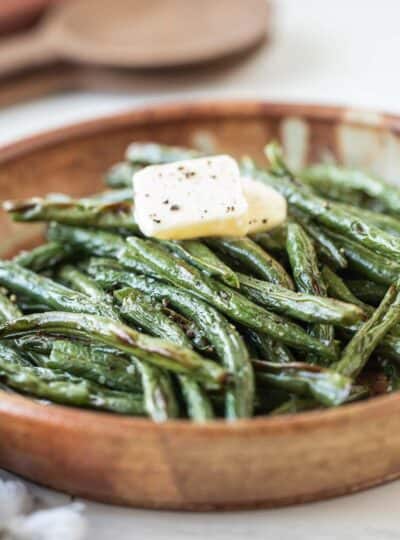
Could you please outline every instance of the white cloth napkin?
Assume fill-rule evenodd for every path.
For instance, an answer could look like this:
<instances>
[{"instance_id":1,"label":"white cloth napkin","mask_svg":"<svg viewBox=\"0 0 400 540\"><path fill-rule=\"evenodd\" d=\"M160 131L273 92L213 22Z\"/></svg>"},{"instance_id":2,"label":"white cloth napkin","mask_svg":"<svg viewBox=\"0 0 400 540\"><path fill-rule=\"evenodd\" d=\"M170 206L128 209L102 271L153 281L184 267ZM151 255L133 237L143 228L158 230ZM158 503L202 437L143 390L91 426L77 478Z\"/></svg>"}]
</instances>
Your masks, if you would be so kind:
<instances>
[{"instance_id":1,"label":"white cloth napkin","mask_svg":"<svg viewBox=\"0 0 400 540\"><path fill-rule=\"evenodd\" d=\"M0 540L85 540L87 531L87 524L82 512L84 505L80 503L73 503L68 505L47 509L38 509L34 499L25 484L19 481L0 479Z\"/></svg>"}]
</instances>

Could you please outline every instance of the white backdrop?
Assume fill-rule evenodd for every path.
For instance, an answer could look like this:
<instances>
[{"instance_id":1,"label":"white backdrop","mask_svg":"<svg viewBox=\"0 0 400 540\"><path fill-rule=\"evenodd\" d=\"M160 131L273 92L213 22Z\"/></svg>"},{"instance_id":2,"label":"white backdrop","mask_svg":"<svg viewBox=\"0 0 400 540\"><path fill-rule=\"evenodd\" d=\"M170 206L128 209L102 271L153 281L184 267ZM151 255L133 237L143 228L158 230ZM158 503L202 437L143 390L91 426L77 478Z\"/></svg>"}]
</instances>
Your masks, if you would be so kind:
<instances>
[{"instance_id":1,"label":"white backdrop","mask_svg":"<svg viewBox=\"0 0 400 540\"><path fill-rule=\"evenodd\" d=\"M216 72L139 80L136 94L71 93L52 97L0 111L0 145L41 130L155 101L229 96L239 98L252 97L279 100L345 104L400 113L400 71L398 58L400 49L400 1L394 0L278 0L276 8L276 36L269 46L239 65ZM103 540L114 538L120 540L143 539L190 539L230 540L250 537L254 539L295 540L359 540L381 540L398 538L400 534L399 514L400 486L399 482L356 495L321 503L279 510L199 515L122 509L88 503L86 513L90 522L90 539ZM37 488L37 493L46 504L58 504L66 501L66 497Z\"/></svg>"}]
</instances>

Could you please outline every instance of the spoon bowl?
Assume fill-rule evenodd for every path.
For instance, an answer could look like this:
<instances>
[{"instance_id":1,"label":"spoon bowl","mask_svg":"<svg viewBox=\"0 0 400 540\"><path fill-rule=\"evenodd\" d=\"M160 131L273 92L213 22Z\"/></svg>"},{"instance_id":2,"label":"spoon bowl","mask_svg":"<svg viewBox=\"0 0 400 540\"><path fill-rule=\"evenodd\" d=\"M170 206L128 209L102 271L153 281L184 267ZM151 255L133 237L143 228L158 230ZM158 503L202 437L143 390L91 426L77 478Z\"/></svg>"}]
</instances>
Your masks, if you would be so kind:
<instances>
[{"instance_id":1,"label":"spoon bowl","mask_svg":"<svg viewBox=\"0 0 400 540\"><path fill-rule=\"evenodd\" d=\"M202 0L201 5L193 0L112 0L72 0L53 7L38 29L25 36L6 40L0 47L0 75L6 75L16 70L35 66L58 59L121 68L154 68L192 65L213 60L251 48L266 36L269 10L266 0L217 0Z\"/></svg>"}]
</instances>

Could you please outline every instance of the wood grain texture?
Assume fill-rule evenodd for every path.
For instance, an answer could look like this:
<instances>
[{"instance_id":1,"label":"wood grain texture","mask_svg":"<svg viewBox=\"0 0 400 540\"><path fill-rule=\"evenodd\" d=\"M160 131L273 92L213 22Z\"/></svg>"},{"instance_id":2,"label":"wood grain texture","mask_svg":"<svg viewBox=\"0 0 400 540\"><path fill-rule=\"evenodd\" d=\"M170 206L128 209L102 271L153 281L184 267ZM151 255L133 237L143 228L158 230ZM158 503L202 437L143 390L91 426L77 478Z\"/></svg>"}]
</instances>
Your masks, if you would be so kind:
<instances>
[{"instance_id":1,"label":"wood grain texture","mask_svg":"<svg viewBox=\"0 0 400 540\"><path fill-rule=\"evenodd\" d=\"M56 5L44 18L43 22L33 31L6 40L0 44L0 76L8 76L14 72L60 60L70 60L74 62L124 68L163 68L204 63L246 50L261 42L266 36L270 21L269 6L267 0L202 0L201 4L193 0L112 0L75 0Z\"/></svg>"},{"instance_id":2,"label":"wood grain texture","mask_svg":"<svg viewBox=\"0 0 400 540\"><path fill-rule=\"evenodd\" d=\"M395 394L322 412L310 412L292 416L246 420L231 424L216 420L200 427L185 421L171 421L160 426L147 420L122 417L58 406L44 406L22 397L0 393L0 466L45 485L97 500L148 508L199 510L270 507L344 495L400 476L400 394ZM239 155L246 153L261 159L263 146L270 137L279 137L290 151L290 160L302 161L328 153L341 160L362 161L362 152L354 152L368 137L370 148L367 159L375 168L383 148L390 142L392 160L400 153L400 118L383 115L373 115L336 108L273 104L257 102L221 102L153 107L66 128L29 139L0 150L0 198L21 197L61 190L76 195L87 194L100 187L103 171L121 156L126 145L133 140L152 140L175 144L190 144L202 137L214 142L217 151ZM9 223L8 217L0 215L2 253L9 253L37 239L37 232L28 227Z\"/></svg>"}]
</instances>

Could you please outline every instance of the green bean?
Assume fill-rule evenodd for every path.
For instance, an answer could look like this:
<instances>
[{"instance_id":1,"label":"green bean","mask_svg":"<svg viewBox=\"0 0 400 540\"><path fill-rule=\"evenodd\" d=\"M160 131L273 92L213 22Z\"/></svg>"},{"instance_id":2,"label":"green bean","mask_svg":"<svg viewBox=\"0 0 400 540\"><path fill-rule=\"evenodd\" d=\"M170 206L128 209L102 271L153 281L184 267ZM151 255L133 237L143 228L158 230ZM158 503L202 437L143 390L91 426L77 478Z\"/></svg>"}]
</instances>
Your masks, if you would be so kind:
<instances>
[{"instance_id":1,"label":"green bean","mask_svg":"<svg viewBox=\"0 0 400 540\"><path fill-rule=\"evenodd\" d=\"M318 296L326 296L326 287L321 277L316 254L312 242L300 224L292 222L288 224L287 249L294 279L298 290L301 292Z\"/></svg>"},{"instance_id":2,"label":"green bean","mask_svg":"<svg viewBox=\"0 0 400 540\"><path fill-rule=\"evenodd\" d=\"M70 373L83 368L87 378L96 380L96 376L107 385L112 387L117 385L121 386L121 379L136 372L140 373L141 384L144 394L144 406L148 414L153 420L158 422L178 416L179 410L170 378L166 372L153 365L142 365L141 361L132 355L129 356L128 365L121 365L122 359L115 354L118 351L102 351L92 347L87 355L82 348L81 357L86 359L86 364L79 366L77 360L78 356L77 352L73 365L69 364ZM97 287L96 283L87 276L78 272L74 272L73 268L64 272L64 276L77 288L99 301L104 301L106 296L103 290ZM64 355L64 368L68 365ZM120 372L126 367L126 373ZM61 360L59 354L57 360ZM133 379L128 382L133 383ZM53 361L55 358L53 353Z\"/></svg>"},{"instance_id":3,"label":"green bean","mask_svg":"<svg viewBox=\"0 0 400 540\"><path fill-rule=\"evenodd\" d=\"M244 325L267 334L278 340L299 349L313 351L321 355L335 358L329 347L308 335L302 328L271 313L251 302L242 295L219 282L203 274L193 267L167 253L154 242L134 237L128 238L126 242L117 235L96 231L53 224L49 231L51 239L65 242L87 254L116 258L123 265L138 272L157 277L174 285L185 289L200 298L208 302L231 318Z\"/></svg>"},{"instance_id":4,"label":"green bean","mask_svg":"<svg viewBox=\"0 0 400 540\"><path fill-rule=\"evenodd\" d=\"M392 362L385 360L383 363L382 361L384 373L388 381L388 387L387 391L392 392L400 390L400 375L398 366Z\"/></svg>"},{"instance_id":5,"label":"green bean","mask_svg":"<svg viewBox=\"0 0 400 540\"><path fill-rule=\"evenodd\" d=\"M0 322L4 322L13 320L20 317L22 314L18 307L6 296L5 292L0 291ZM19 344L15 341L7 344L3 343L0 344L0 354L3 354L6 359L9 358L11 362L16 362L22 365L30 365L30 362L28 361L22 356L18 354ZM29 357L31 355L29 353L25 356Z\"/></svg>"},{"instance_id":6,"label":"green bean","mask_svg":"<svg viewBox=\"0 0 400 540\"><path fill-rule=\"evenodd\" d=\"M165 246L180 257L209 276L218 278L227 285L237 288L239 288L239 281L234 271L217 257L204 243L194 240L185 240L183 241L160 241L161 245Z\"/></svg>"},{"instance_id":7,"label":"green bean","mask_svg":"<svg viewBox=\"0 0 400 540\"><path fill-rule=\"evenodd\" d=\"M330 298L291 291L279 286L238 273L241 285L241 291L253 301L265 306L272 310L309 323L327 323L342 326L348 326L363 318L363 312L359 307Z\"/></svg>"},{"instance_id":8,"label":"green bean","mask_svg":"<svg viewBox=\"0 0 400 540\"><path fill-rule=\"evenodd\" d=\"M329 295L344 302L355 305L361 308L364 312L371 316L373 308L363 302L353 294L346 284L343 279L333 272L328 266L324 266L321 272L326 285Z\"/></svg>"},{"instance_id":9,"label":"green bean","mask_svg":"<svg viewBox=\"0 0 400 540\"><path fill-rule=\"evenodd\" d=\"M312 397L325 406L329 407L339 405L346 401L351 392L351 379L344 375L329 369L313 369L313 365L302 363L283 364L261 361L254 361L256 369L256 378L259 384L265 383L268 385L286 390L286 391L307 397Z\"/></svg>"},{"instance_id":10,"label":"green bean","mask_svg":"<svg viewBox=\"0 0 400 540\"><path fill-rule=\"evenodd\" d=\"M156 366L149 365L139 360L135 357L131 355L131 359L141 375L141 381L144 393L144 399L145 409L151 418L157 422L163 422L171 418L179 417L179 409L168 373Z\"/></svg>"},{"instance_id":11,"label":"green bean","mask_svg":"<svg viewBox=\"0 0 400 540\"><path fill-rule=\"evenodd\" d=\"M52 337L41 335L28 335L19 338L15 340L16 348L25 352L34 352L44 355L48 356L52 351L53 345L57 339L56 337ZM13 320L11 319L3 319L6 320Z\"/></svg>"},{"instance_id":12,"label":"green bean","mask_svg":"<svg viewBox=\"0 0 400 540\"><path fill-rule=\"evenodd\" d=\"M21 336L42 332L54 335L85 339L105 344L156 366L166 368L179 373L190 374L195 380L217 387L221 386L227 378L227 372L213 361L204 359L192 351L172 344L163 340L142 334L114 320L92 315L63 312L48 312L43 314L28 315L4 324L0 328L0 338L17 338Z\"/></svg>"},{"instance_id":13,"label":"green bean","mask_svg":"<svg viewBox=\"0 0 400 540\"><path fill-rule=\"evenodd\" d=\"M18 318L22 316L20 309L6 296L5 292L0 291L0 321L2 322L11 321ZM10 349L9 353L16 362L18 350L21 348L18 342L20 340L14 340L16 341L6 344L2 343L2 351L6 351L6 349ZM30 362L21 357L18 361L23 364L30 365ZM30 357L31 350L25 356Z\"/></svg>"},{"instance_id":14,"label":"green bean","mask_svg":"<svg viewBox=\"0 0 400 540\"><path fill-rule=\"evenodd\" d=\"M350 210L361 218L372 223L378 227L389 233L399 236L400 234L400 222L398 218L393 216L369 210L355 206L345 205L347 204L342 204L342 207L348 210Z\"/></svg>"},{"instance_id":15,"label":"green bean","mask_svg":"<svg viewBox=\"0 0 400 540\"><path fill-rule=\"evenodd\" d=\"M165 339L173 343L182 347L191 348L191 344L182 329L162 312L162 306L150 300L143 294L132 288L127 291L117 291L115 294L116 298L122 302L120 313L126 319L140 325L143 329L151 334ZM204 421L213 417L212 405L199 384L188 377L180 374L178 377L187 406L189 416L196 421Z\"/></svg>"},{"instance_id":16,"label":"green bean","mask_svg":"<svg viewBox=\"0 0 400 540\"><path fill-rule=\"evenodd\" d=\"M301 292L321 297L327 297L326 285L320 272L318 259L312 241L305 231L302 226L296 223L289 223L287 235L287 250L294 279L298 290ZM330 346L333 346L334 340L334 330L332 325L318 324L318 323L309 327L310 334L321 340ZM315 358L310 357L309 361L315 363Z\"/></svg>"},{"instance_id":17,"label":"green bean","mask_svg":"<svg viewBox=\"0 0 400 540\"><path fill-rule=\"evenodd\" d=\"M367 196L378 201L382 204L385 209L396 215L400 214L400 190L397 186L391 185L364 172L354 169L350 169L329 164L320 164L308 168L301 173L301 179L318 190L323 185L324 189L335 190L346 193L355 193Z\"/></svg>"},{"instance_id":18,"label":"green bean","mask_svg":"<svg viewBox=\"0 0 400 540\"><path fill-rule=\"evenodd\" d=\"M384 338L377 348L377 353L384 358L392 360L395 362L400 363L400 340L398 336L392 335L389 332Z\"/></svg>"},{"instance_id":19,"label":"green bean","mask_svg":"<svg viewBox=\"0 0 400 540\"><path fill-rule=\"evenodd\" d=\"M75 405L75 397L87 391L86 399L92 400L91 406L124 413L127 407L136 407L126 412L140 413L140 401L130 404L130 399L122 394L111 394L96 386L85 385L85 381L74 379L63 379L59 376L51 377L48 370L38 372L12 348L0 342L0 376L12 387L19 391L31 393L37 397L50 398L57 402ZM1 320L11 320L21 315L19 311L5 296L1 295ZM54 345L47 339L40 335L41 347L35 351L41 353L48 353L52 351ZM36 361L47 357L34 353L33 357ZM21 338L14 343L18 347L24 348ZM104 408L98 400L104 397ZM45 382L41 380L47 372L47 378ZM74 354L78 353L76 345ZM22 370L16 368L23 366ZM111 375L115 377L114 370Z\"/></svg>"},{"instance_id":20,"label":"green bean","mask_svg":"<svg viewBox=\"0 0 400 540\"><path fill-rule=\"evenodd\" d=\"M128 202L132 202L133 198L133 191L132 186L128 188L114 189L109 189L86 196L81 197L77 199L83 206L96 206L100 204L109 204L128 201ZM63 203L73 202L75 199L69 195L49 193L45 198L46 202ZM38 196L31 199L34 200L42 200ZM11 200L10 204L11 206L15 203Z\"/></svg>"},{"instance_id":21,"label":"green bean","mask_svg":"<svg viewBox=\"0 0 400 540\"><path fill-rule=\"evenodd\" d=\"M232 318L241 324L267 334L280 341L287 343L295 348L315 351L328 356L334 359L335 355L330 349L326 347L318 341L310 338L300 327L267 311L247 300L246 298L221 284L216 283L211 285L218 291L217 295L211 296L211 303ZM187 288L188 292L198 297L197 290ZM109 273L110 284L114 276ZM116 284L119 278L117 275L117 279ZM199 283L197 279L195 283Z\"/></svg>"},{"instance_id":22,"label":"green bean","mask_svg":"<svg viewBox=\"0 0 400 540\"><path fill-rule=\"evenodd\" d=\"M328 233L335 242L337 246L343 250L349 263L350 268L371 280L379 284L389 285L397 280L400 273L400 264L373 251L367 248L362 245L342 236L332 233Z\"/></svg>"},{"instance_id":23,"label":"green bean","mask_svg":"<svg viewBox=\"0 0 400 540\"><path fill-rule=\"evenodd\" d=\"M346 347L339 362L336 364L336 372L355 378L359 375L372 353L386 335L400 320L400 294L396 286L392 285L388 290L383 300L372 316L356 333Z\"/></svg>"},{"instance_id":24,"label":"green bean","mask_svg":"<svg viewBox=\"0 0 400 540\"><path fill-rule=\"evenodd\" d=\"M328 201L313 194L310 189L296 181L288 172L282 161L279 148L273 145L268 145L265 150L272 164L275 175L260 170L253 173L257 179L270 185L279 191L287 200L289 207L295 207L321 224L332 230L344 235L369 249L393 259L398 260L400 253L400 238L383 231L349 211L342 208L340 204Z\"/></svg>"},{"instance_id":25,"label":"green bean","mask_svg":"<svg viewBox=\"0 0 400 540\"><path fill-rule=\"evenodd\" d=\"M56 242L48 242L29 251L24 251L18 254L12 261L21 266L37 272L50 268L52 268L61 262L63 262L71 258L71 252L69 248Z\"/></svg>"},{"instance_id":26,"label":"green bean","mask_svg":"<svg viewBox=\"0 0 400 540\"><path fill-rule=\"evenodd\" d=\"M88 197L84 197L78 200L85 206L89 206L89 207L101 205L111 205L119 203L133 203L133 190L131 185L129 188L116 189L104 191Z\"/></svg>"},{"instance_id":27,"label":"green bean","mask_svg":"<svg viewBox=\"0 0 400 540\"><path fill-rule=\"evenodd\" d=\"M23 296L18 296L16 301L19 308L23 314L36 313L49 311L49 307L44 304L38 303L27 297Z\"/></svg>"},{"instance_id":28,"label":"green bean","mask_svg":"<svg viewBox=\"0 0 400 540\"><path fill-rule=\"evenodd\" d=\"M77 348L76 351L80 348L80 353L76 352L77 356L82 355L82 358L85 358L89 352L95 356L98 352L102 358L99 361L104 363L106 356L126 358L126 356L123 352L108 346L96 344L96 345L88 343L84 341L68 341L58 338L60 337L41 334L30 334L18 338L16 341L19 349L41 353L43 355L50 355L56 342L60 342L60 347L63 346L68 350L70 345ZM128 371L132 371L133 368L128 370Z\"/></svg>"},{"instance_id":29,"label":"green bean","mask_svg":"<svg viewBox=\"0 0 400 540\"><path fill-rule=\"evenodd\" d=\"M399 327L397 324L395 327L391 328L389 332L385 335L381 342L377 345L376 352L380 357L389 359L394 361L400 364L400 344ZM360 330L359 326L352 329L353 335Z\"/></svg>"},{"instance_id":30,"label":"green bean","mask_svg":"<svg viewBox=\"0 0 400 540\"><path fill-rule=\"evenodd\" d=\"M347 400L346 399L346 403L350 403L364 399L370 396L370 389L368 385L358 384L353 384L351 390L350 394Z\"/></svg>"},{"instance_id":31,"label":"green bean","mask_svg":"<svg viewBox=\"0 0 400 540\"><path fill-rule=\"evenodd\" d=\"M22 365L26 365L30 366L31 364L27 359L31 359L35 360L38 355L30 350L27 351L23 356L19 354L24 347L20 347L19 339L9 343L2 343L0 349L0 354L4 354L4 358ZM2 322L11 321L20 317L22 314L19 308L4 294L0 291L0 321Z\"/></svg>"},{"instance_id":32,"label":"green bean","mask_svg":"<svg viewBox=\"0 0 400 540\"><path fill-rule=\"evenodd\" d=\"M253 404L254 390L253 374L244 342L233 326L214 308L194 298L188 293L157 281L151 278L147 278L126 272L105 271L101 272L97 271L97 275L103 285L108 286L120 283L141 291L149 296L158 300L167 300L180 312L194 320L207 336L217 353L219 357L231 374L231 382L226 391L226 418L231 419L251 416ZM120 300L130 297L131 289L116 291L116 297Z\"/></svg>"},{"instance_id":33,"label":"green bean","mask_svg":"<svg viewBox=\"0 0 400 540\"><path fill-rule=\"evenodd\" d=\"M214 418L214 413L212 403L202 388L188 376L180 375L179 377L181 384L181 388L184 399L186 403L189 418L190 418L197 422L204 422Z\"/></svg>"},{"instance_id":34,"label":"green bean","mask_svg":"<svg viewBox=\"0 0 400 540\"><path fill-rule=\"evenodd\" d=\"M294 395L291 398L280 405L270 412L270 416L275 416L287 414L293 414L319 408L321 406L315 399L311 398L304 398Z\"/></svg>"},{"instance_id":35,"label":"green bean","mask_svg":"<svg viewBox=\"0 0 400 540\"><path fill-rule=\"evenodd\" d=\"M52 223L48 230L48 235L51 240L55 240L69 245L84 254L93 255L101 257L109 257L117 259L122 264L129 264L130 267L141 273L152 273L149 265L145 264L140 260L129 254L129 246L126 241L119 235L104 231L99 231L82 228L74 227Z\"/></svg>"},{"instance_id":36,"label":"green bean","mask_svg":"<svg viewBox=\"0 0 400 540\"><path fill-rule=\"evenodd\" d=\"M135 233L139 232L138 227L134 220L133 213L133 203L126 201L110 203L92 204L88 204L81 200L72 200L61 202L45 199L34 198L21 201L8 201L3 204L3 208L12 215L13 220L19 222L49 222L54 221L64 224L115 230L122 229Z\"/></svg>"},{"instance_id":37,"label":"green bean","mask_svg":"<svg viewBox=\"0 0 400 540\"><path fill-rule=\"evenodd\" d=\"M146 332L154 334L182 347L191 349L191 344L183 330L162 311L162 305L153 301L141 292L130 289L125 295L118 291L115 293L115 297L121 302L120 313L122 318L139 326Z\"/></svg>"},{"instance_id":38,"label":"green bean","mask_svg":"<svg viewBox=\"0 0 400 540\"><path fill-rule=\"evenodd\" d=\"M217 250L240 262L246 269L262 279L281 285L289 289L293 289L293 283L290 277L281 265L254 241L247 237L230 238L207 239L208 245Z\"/></svg>"},{"instance_id":39,"label":"green bean","mask_svg":"<svg viewBox=\"0 0 400 540\"><path fill-rule=\"evenodd\" d=\"M178 408L170 381L167 374L162 372L155 366L142 366L140 360L131 355L127 365L123 359L118 360L115 354L109 352L105 353L86 348L81 345L75 345L74 355L67 356L69 351L68 342L64 346L64 352L61 351L62 346L52 347L50 357L41 359L41 364L53 368L60 368L73 374L78 375L118 390L125 390L127 382L122 379L129 377L135 370L139 372L142 380L145 408L151 418L157 422L177 416ZM61 275L74 285L97 301L104 301L106 295L92 279L73 268L64 267L61 271ZM40 360L36 357L36 363ZM128 386L128 390L133 389Z\"/></svg>"},{"instance_id":40,"label":"green bean","mask_svg":"<svg viewBox=\"0 0 400 540\"><path fill-rule=\"evenodd\" d=\"M133 143L127 151L125 160L108 171L105 181L113 190L77 199L57 194L4 204L16 221L49 221L48 243L0 264L0 389L13 390L39 399L133 415L146 415L158 422L182 416L204 422L219 414L231 420L269 413L273 415L339 405L374 394L371 376L361 374L369 358L388 377L388 392L398 388L400 358L400 219L400 191L362 173L328 166L306 170L303 177L295 177L284 161L279 147L274 143L266 148L270 171L259 170L251 160L243 161L243 173L277 189L287 199L291 219L274 231L257 233L245 238L229 237L174 241L144 238L134 220L133 174L144 166L200 157L200 152L152 143ZM324 185L316 183L323 173L329 176ZM354 384L360 374L365 385ZM376 310L370 304L378 303L386 295Z\"/></svg>"},{"instance_id":41,"label":"green bean","mask_svg":"<svg viewBox=\"0 0 400 540\"><path fill-rule=\"evenodd\" d=\"M61 370L82 378L87 379L112 389L130 392L140 392L141 386L139 370L138 366L128 358L120 354L116 354L112 351L107 351L88 345L77 342L56 339L50 343L50 354L48 357L44 356L43 366L48 368ZM19 346L33 348L36 343L27 341L25 345L22 342ZM45 352L45 342L42 346L42 352ZM39 342L35 347L38 348Z\"/></svg>"},{"instance_id":42,"label":"green bean","mask_svg":"<svg viewBox=\"0 0 400 540\"><path fill-rule=\"evenodd\" d=\"M177 262L173 259L167 258L164 253L150 242L132 237L127 240L129 247L135 249L123 261L123 265L130 266L130 258L134 259L132 267L138 259L148 264L151 271L172 284L182 287L209 303L238 322L265 333L296 348L313 350L318 354L329 354L328 348L318 340L312 339L299 327L257 306L235 291L220 283L199 273L196 269L187 267L182 261Z\"/></svg>"},{"instance_id":43,"label":"green bean","mask_svg":"<svg viewBox=\"0 0 400 540\"><path fill-rule=\"evenodd\" d=\"M120 391L126 391L143 394L143 401L146 412L153 420L158 422L178 416L179 410L169 375L153 365L147 365L143 368L143 363L131 354L128 358L122 355L116 350L84 345L82 343L57 340L50 341L48 337L50 351L50 356L34 354L33 361L39 366L63 371L73 375L79 376L112 389ZM40 349L41 344L29 342L26 338L38 336L26 336L17 340L22 347L30 349ZM20 342L25 339L25 343Z\"/></svg>"},{"instance_id":44,"label":"green bean","mask_svg":"<svg viewBox=\"0 0 400 540\"><path fill-rule=\"evenodd\" d=\"M71 265L65 265L57 271L57 276L67 285L73 289L82 293L94 300L92 301L110 303L111 299L96 283L92 278L77 269Z\"/></svg>"},{"instance_id":45,"label":"green bean","mask_svg":"<svg viewBox=\"0 0 400 540\"><path fill-rule=\"evenodd\" d=\"M132 181L134 173L140 170L141 166L135 166L128 162L124 161L115 164L108 170L105 176L105 181L106 185L114 189L119 188L132 187Z\"/></svg>"},{"instance_id":46,"label":"green bean","mask_svg":"<svg viewBox=\"0 0 400 540\"><path fill-rule=\"evenodd\" d=\"M162 306L163 313L183 330L185 334L189 339L191 344L201 353L213 353L213 349L205 334L202 331L194 322L171 308L167 303L167 301L163 301Z\"/></svg>"},{"instance_id":47,"label":"green bean","mask_svg":"<svg viewBox=\"0 0 400 540\"><path fill-rule=\"evenodd\" d=\"M20 310L17 305L6 296L6 291L0 291L0 321L12 320L21 316L22 314Z\"/></svg>"},{"instance_id":48,"label":"green bean","mask_svg":"<svg viewBox=\"0 0 400 540\"><path fill-rule=\"evenodd\" d=\"M255 233L249 237L267 251L278 252L283 252L286 248L287 228L285 224L268 232L263 232Z\"/></svg>"},{"instance_id":49,"label":"green bean","mask_svg":"<svg viewBox=\"0 0 400 540\"><path fill-rule=\"evenodd\" d=\"M314 241L317 252L331 262L335 267L345 269L348 264L346 259L336 245L322 229L311 223L301 220L301 224L307 233Z\"/></svg>"},{"instance_id":50,"label":"green bean","mask_svg":"<svg viewBox=\"0 0 400 540\"><path fill-rule=\"evenodd\" d=\"M347 279L345 283L354 295L362 301L371 304L376 305L380 303L387 291L387 286L373 282L374 281L363 280Z\"/></svg>"},{"instance_id":51,"label":"green bean","mask_svg":"<svg viewBox=\"0 0 400 540\"><path fill-rule=\"evenodd\" d=\"M93 301L83 294L75 291L55 282L48 278L41 276L10 261L0 261L0 284L16 294L26 295L35 302L46 304L50 308L78 313L85 313L98 315L117 319L118 317L111 306L103 303Z\"/></svg>"},{"instance_id":52,"label":"green bean","mask_svg":"<svg viewBox=\"0 0 400 540\"><path fill-rule=\"evenodd\" d=\"M153 165L162 164L201 157L202 153L191 149L181 147L169 146L156 143L135 143L128 145L125 156L129 163L144 165Z\"/></svg>"},{"instance_id":53,"label":"green bean","mask_svg":"<svg viewBox=\"0 0 400 540\"><path fill-rule=\"evenodd\" d=\"M312 398L304 398L296 395L292 395L291 398L273 410L269 415L274 416L284 414L291 414L310 410L314 410L321 407L321 404ZM345 402L345 403L349 403L370 397L368 387L361 385L353 385L349 395Z\"/></svg>"},{"instance_id":54,"label":"green bean","mask_svg":"<svg viewBox=\"0 0 400 540\"><path fill-rule=\"evenodd\" d=\"M255 390L257 390L254 401L254 406L255 416L263 415L268 414L278 406L288 399L290 395L284 390L278 388L268 387L267 392L265 387L260 386Z\"/></svg>"},{"instance_id":55,"label":"green bean","mask_svg":"<svg viewBox=\"0 0 400 540\"><path fill-rule=\"evenodd\" d=\"M163 307L164 312L185 331L186 335L191 339L196 349L206 352L212 352L212 348L206 336L196 324L179 313L175 312L165 305ZM113 259L99 257L90 259L90 264L85 266L85 269L90 271L95 279L97 276L97 272L102 271L104 267L108 269L112 269L118 271L125 270L123 266L114 259ZM100 280L101 287L103 285Z\"/></svg>"},{"instance_id":56,"label":"green bean","mask_svg":"<svg viewBox=\"0 0 400 540\"><path fill-rule=\"evenodd\" d=\"M264 334L263 334L248 330L246 333L262 358L271 362L284 364L294 362L294 358L289 349L282 344L273 340Z\"/></svg>"},{"instance_id":57,"label":"green bean","mask_svg":"<svg viewBox=\"0 0 400 540\"><path fill-rule=\"evenodd\" d=\"M120 414L137 415L141 416L145 414L142 397L125 392L117 392L88 381L70 375L66 373L54 371L49 369L19 364L17 354L11 358L10 349L0 344L0 379L8 386L20 392L39 398L49 399L57 403L81 407L87 407L114 412Z\"/></svg>"}]
</instances>

